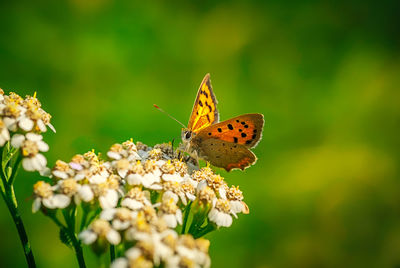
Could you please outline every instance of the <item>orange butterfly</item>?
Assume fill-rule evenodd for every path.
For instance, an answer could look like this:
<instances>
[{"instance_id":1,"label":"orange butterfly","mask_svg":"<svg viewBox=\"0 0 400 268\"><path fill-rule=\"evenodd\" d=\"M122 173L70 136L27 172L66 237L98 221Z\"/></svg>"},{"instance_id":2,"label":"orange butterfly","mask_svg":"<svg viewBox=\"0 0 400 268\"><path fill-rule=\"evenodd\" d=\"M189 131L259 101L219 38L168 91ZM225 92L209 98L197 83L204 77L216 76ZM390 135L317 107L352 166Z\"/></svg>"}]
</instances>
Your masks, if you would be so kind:
<instances>
[{"instance_id":1,"label":"orange butterfly","mask_svg":"<svg viewBox=\"0 0 400 268\"><path fill-rule=\"evenodd\" d=\"M228 171L235 169L239 169L243 170L255 163L257 159L254 153L248 149L253 148L258 144L262 136L264 121L263 115L257 113L241 115L219 123L219 114L216 106L217 101L211 87L210 76L208 73L204 78L199 88L189 121L188 126L182 130L182 138L184 150L196 159L200 158L210 162L214 166L221 167Z\"/></svg>"}]
</instances>

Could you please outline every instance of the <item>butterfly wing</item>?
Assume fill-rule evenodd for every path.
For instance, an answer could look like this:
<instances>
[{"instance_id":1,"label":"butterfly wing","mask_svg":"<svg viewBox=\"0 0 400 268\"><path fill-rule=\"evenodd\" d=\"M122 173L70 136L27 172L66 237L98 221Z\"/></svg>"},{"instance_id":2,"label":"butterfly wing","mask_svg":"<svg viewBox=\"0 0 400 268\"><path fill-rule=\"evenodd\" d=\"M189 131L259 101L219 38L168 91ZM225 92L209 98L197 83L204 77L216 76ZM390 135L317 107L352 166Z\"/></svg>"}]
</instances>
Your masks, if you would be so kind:
<instances>
[{"instance_id":1,"label":"butterfly wing","mask_svg":"<svg viewBox=\"0 0 400 268\"><path fill-rule=\"evenodd\" d=\"M234 144L241 145L247 148L254 148L258 143L261 140L264 123L264 118L262 114L247 114L241 115L219 123L214 124L202 129L193 139L197 140L217 139L225 142L229 142Z\"/></svg>"},{"instance_id":2,"label":"butterfly wing","mask_svg":"<svg viewBox=\"0 0 400 268\"><path fill-rule=\"evenodd\" d=\"M219 121L219 114L217 108L217 101L213 92L210 80L210 76L208 73L204 78L202 82L198 91L197 95L188 124L188 129L196 133L205 128Z\"/></svg>"},{"instance_id":3,"label":"butterfly wing","mask_svg":"<svg viewBox=\"0 0 400 268\"><path fill-rule=\"evenodd\" d=\"M247 148L243 145L228 142L218 139L211 138L203 140L198 144L199 146L200 154L205 160L209 161L212 165L223 168L228 171L235 169L239 169L243 170L248 167L255 163L257 159L255 155Z\"/></svg>"}]
</instances>

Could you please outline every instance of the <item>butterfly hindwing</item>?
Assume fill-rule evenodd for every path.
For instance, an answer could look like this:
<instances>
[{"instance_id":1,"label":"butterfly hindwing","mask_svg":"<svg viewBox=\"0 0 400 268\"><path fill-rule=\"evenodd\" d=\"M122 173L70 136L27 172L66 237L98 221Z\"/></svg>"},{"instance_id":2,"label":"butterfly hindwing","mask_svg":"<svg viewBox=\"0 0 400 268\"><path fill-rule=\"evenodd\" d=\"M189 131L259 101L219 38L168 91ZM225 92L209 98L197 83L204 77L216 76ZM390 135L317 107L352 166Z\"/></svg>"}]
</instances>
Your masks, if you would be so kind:
<instances>
[{"instance_id":1,"label":"butterfly hindwing","mask_svg":"<svg viewBox=\"0 0 400 268\"><path fill-rule=\"evenodd\" d=\"M210 76L208 73L204 78L202 82L198 91L197 95L188 124L188 129L189 129L196 133L205 128L219 121L219 116L217 108L217 101L213 92L210 80Z\"/></svg>"},{"instance_id":2,"label":"butterfly hindwing","mask_svg":"<svg viewBox=\"0 0 400 268\"><path fill-rule=\"evenodd\" d=\"M228 142L217 139L211 138L212 139L201 140L199 144L200 155L203 155L205 159L215 166L224 168L225 170L229 171L233 169L239 169L243 170L256 162L256 156L247 148L243 145Z\"/></svg>"},{"instance_id":3,"label":"butterfly hindwing","mask_svg":"<svg viewBox=\"0 0 400 268\"><path fill-rule=\"evenodd\" d=\"M217 139L235 144L242 145L248 148L254 148L260 140L262 136L262 132L264 123L264 119L262 114L244 114L219 123L214 124L203 129L196 135L194 139L199 139L203 140L210 139Z\"/></svg>"}]
</instances>

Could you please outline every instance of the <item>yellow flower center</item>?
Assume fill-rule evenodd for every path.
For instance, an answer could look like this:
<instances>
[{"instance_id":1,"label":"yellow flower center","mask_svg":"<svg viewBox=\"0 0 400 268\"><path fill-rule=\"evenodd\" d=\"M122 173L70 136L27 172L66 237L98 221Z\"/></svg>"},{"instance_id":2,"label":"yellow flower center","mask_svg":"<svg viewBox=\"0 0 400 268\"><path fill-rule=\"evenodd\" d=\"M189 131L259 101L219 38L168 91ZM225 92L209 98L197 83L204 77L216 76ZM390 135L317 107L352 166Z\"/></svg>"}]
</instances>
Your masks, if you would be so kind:
<instances>
[{"instance_id":1,"label":"yellow flower center","mask_svg":"<svg viewBox=\"0 0 400 268\"><path fill-rule=\"evenodd\" d=\"M160 210L167 214L175 214L178 208L176 204L175 203L174 199L171 198L171 199L163 201L161 205Z\"/></svg>"},{"instance_id":2,"label":"yellow flower center","mask_svg":"<svg viewBox=\"0 0 400 268\"><path fill-rule=\"evenodd\" d=\"M105 237L110 230L111 230L111 226L110 226L109 222L108 222L104 220L98 219L94 221L91 226L91 229L100 236Z\"/></svg>"},{"instance_id":3,"label":"yellow flower center","mask_svg":"<svg viewBox=\"0 0 400 268\"><path fill-rule=\"evenodd\" d=\"M74 194L78 191L78 185L74 178L73 180L72 178L70 179L66 179L61 182L61 189L64 194L70 196Z\"/></svg>"},{"instance_id":4,"label":"yellow flower center","mask_svg":"<svg viewBox=\"0 0 400 268\"><path fill-rule=\"evenodd\" d=\"M25 140L22 145L22 153L24 157L32 157L39 153L39 149L36 143L30 140Z\"/></svg>"},{"instance_id":5,"label":"yellow flower center","mask_svg":"<svg viewBox=\"0 0 400 268\"><path fill-rule=\"evenodd\" d=\"M34 192L36 196L43 198L47 198L51 196L52 196L53 192L50 184L43 181L38 181L38 182L34 184Z\"/></svg>"},{"instance_id":6,"label":"yellow flower center","mask_svg":"<svg viewBox=\"0 0 400 268\"><path fill-rule=\"evenodd\" d=\"M217 209L222 212L227 213L227 214L230 213L230 204L228 200L222 199L218 199L215 206L216 208Z\"/></svg>"}]
</instances>

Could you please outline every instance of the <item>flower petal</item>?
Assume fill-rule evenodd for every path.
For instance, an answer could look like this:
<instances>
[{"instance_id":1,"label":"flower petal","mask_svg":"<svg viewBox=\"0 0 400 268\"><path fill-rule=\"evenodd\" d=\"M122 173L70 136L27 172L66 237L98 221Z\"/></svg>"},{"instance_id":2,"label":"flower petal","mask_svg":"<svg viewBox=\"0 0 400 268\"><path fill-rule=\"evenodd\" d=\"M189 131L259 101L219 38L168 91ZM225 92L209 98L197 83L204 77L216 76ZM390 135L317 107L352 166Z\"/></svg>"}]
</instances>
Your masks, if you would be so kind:
<instances>
[{"instance_id":1,"label":"flower petal","mask_svg":"<svg viewBox=\"0 0 400 268\"><path fill-rule=\"evenodd\" d=\"M21 134L16 134L12 136L11 141L11 145L15 148L19 148L21 147L24 140L25 140L25 136Z\"/></svg>"},{"instance_id":2,"label":"flower petal","mask_svg":"<svg viewBox=\"0 0 400 268\"><path fill-rule=\"evenodd\" d=\"M79 234L79 239L85 244L91 244L95 241L97 240L97 234L90 230L85 230Z\"/></svg>"},{"instance_id":3,"label":"flower petal","mask_svg":"<svg viewBox=\"0 0 400 268\"><path fill-rule=\"evenodd\" d=\"M117 244L121 241L121 237L119 233L113 229L111 229L106 235L107 240L111 243L110 244L116 245Z\"/></svg>"}]
</instances>

